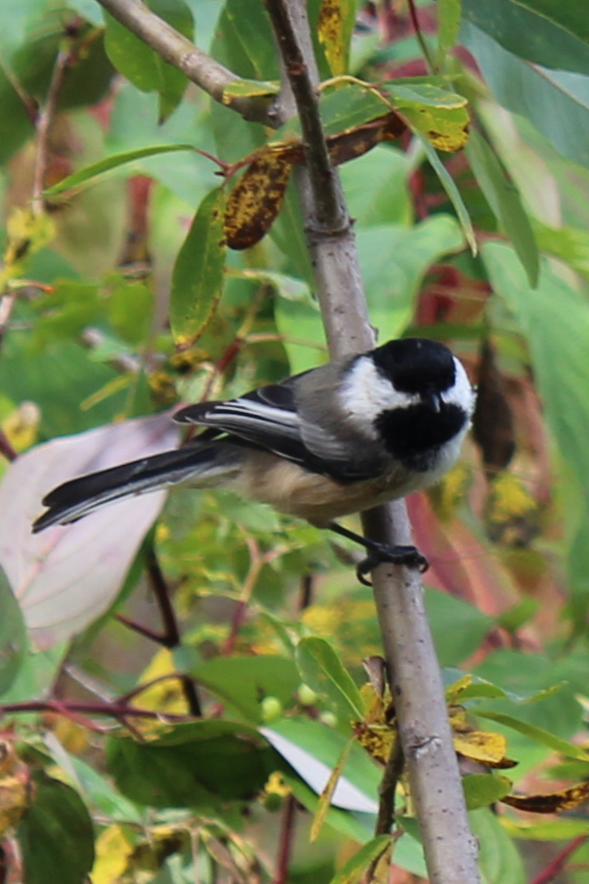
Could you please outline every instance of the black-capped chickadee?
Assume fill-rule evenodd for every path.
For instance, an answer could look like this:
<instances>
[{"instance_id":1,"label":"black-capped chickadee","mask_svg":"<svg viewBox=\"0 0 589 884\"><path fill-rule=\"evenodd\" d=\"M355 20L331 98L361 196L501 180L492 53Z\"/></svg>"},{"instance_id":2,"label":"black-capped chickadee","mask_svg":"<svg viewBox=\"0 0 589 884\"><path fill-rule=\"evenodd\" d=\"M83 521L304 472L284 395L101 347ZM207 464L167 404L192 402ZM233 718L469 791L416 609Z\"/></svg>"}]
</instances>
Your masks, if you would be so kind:
<instances>
[{"instance_id":1,"label":"black-capped chickadee","mask_svg":"<svg viewBox=\"0 0 589 884\"><path fill-rule=\"evenodd\" d=\"M341 359L231 400L196 403L174 414L174 421L208 427L183 447L74 479L54 489L42 501L49 509L34 522L34 533L51 525L72 523L112 500L180 484L202 489L222 485L245 497L272 505L279 512L306 519L315 526L331 529L364 545L370 553L359 574L365 574L379 559L427 568L427 562L414 547L385 547L333 523L334 519L371 508L436 482L455 463L474 408L475 394L462 364L445 345L431 340L409 338L391 341L367 353Z\"/></svg>"}]
</instances>

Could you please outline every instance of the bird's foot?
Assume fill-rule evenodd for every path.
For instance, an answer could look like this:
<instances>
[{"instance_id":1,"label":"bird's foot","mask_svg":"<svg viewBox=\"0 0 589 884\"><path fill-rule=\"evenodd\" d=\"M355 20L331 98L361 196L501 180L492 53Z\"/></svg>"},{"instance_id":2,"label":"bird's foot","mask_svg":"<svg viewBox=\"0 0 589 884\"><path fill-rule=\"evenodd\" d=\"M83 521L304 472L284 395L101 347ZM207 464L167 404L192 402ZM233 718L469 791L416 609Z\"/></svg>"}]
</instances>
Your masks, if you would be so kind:
<instances>
[{"instance_id":1,"label":"bird's foot","mask_svg":"<svg viewBox=\"0 0 589 884\"><path fill-rule=\"evenodd\" d=\"M382 544L372 541L370 545L368 555L357 565L356 572L359 581L364 585L369 586L373 585L366 579L366 575L381 563L391 563L417 569L421 573L425 573L429 567L428 559L421 554L416 547L407 545L392 545Z\"/></svg>"}]
</instances>

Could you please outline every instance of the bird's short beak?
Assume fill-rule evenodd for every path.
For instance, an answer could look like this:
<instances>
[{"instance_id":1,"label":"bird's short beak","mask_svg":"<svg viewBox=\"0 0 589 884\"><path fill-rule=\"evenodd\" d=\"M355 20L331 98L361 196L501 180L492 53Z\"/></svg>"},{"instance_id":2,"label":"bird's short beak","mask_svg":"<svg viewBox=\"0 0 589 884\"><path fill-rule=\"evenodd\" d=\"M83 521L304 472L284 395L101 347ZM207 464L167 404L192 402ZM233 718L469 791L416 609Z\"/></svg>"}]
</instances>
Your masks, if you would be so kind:
<instances>
[{"instance_id":1,"label":"bird's short beak","mask_svg":"<svg viewBox=\"0 0 589 884\"><path fill-rule=\"evenodd\" d=\"M427 391L424 397L426 403L435 413L439 413L441 409L442 404L440 394L431 390Z\"/></svg>"}]
</instances>

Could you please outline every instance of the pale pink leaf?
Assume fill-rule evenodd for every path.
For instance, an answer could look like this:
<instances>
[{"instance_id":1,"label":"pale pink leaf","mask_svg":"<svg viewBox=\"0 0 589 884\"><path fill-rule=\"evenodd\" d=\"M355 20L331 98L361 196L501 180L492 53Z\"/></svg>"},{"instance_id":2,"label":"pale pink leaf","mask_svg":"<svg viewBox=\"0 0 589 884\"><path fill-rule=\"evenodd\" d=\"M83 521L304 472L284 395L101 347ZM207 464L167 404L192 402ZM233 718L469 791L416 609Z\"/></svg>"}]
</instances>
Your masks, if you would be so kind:
<instances>
[{"instance_id":1,"label":"pale pink leaf","mask_svg":"<svg viewBox=\"0 0 589 884\"><path fill-rule=\"evenodd\" d=\"M0 563L21 606L32 639L37 648L46 649L79 633L106 610L117 595L145 535L157 517L165 500L165 491L160 491L112 503L69 526L53 526L35 535L30 532L32 523L42 510L41 499L54 487L77 476L175 448L178 441L178 431L168 414L123 422L70 437L62 437L40 446L19 457L8 469L0 486Z\"/></svg>"}]
</instances>

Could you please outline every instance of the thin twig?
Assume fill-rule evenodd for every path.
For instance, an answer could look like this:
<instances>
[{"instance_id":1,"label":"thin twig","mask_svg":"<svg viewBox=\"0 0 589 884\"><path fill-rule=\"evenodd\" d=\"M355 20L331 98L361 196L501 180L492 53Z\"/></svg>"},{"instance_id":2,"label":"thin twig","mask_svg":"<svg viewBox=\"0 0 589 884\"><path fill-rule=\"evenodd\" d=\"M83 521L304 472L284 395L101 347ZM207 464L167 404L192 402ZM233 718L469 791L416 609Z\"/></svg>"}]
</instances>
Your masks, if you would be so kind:
<instances>
[{"instance_id":1,"label":"thin twig","mask_svg":"<svg viewBox=\"0 0 589 884\"><path fill-rule=\"evenodd\" d=\"M428 47L422 32L415 3L415 0L408 0L408 5L410 17L412 22L416 37L418 41L427 66L430 74L434 72L435 66L430 54Z\"/></svg>"},{"instance_id":2,"label":"thin twig","mask_svg":"<svg viewBox=\"0 0 589 884\"><path fill-rule=\"evenodd\" d=\"M116 615L116 619L124 625L147 638L171 650L181 645L181 636L175 611L170 598L170 591L159 563L154 547L150 545L146 557L146 564L147 572L164 627L162 632L157 632L120 614ZM191 714L196 717L202 717L202 710L194 682L188 675L179 673L163 676L161 680L167 678L177 678L181 681L183 692ZM129 694L118 700L125 700L146 689L146 685L140 685Z\"/></svg>"},{"instance_id":3,"label":"thin twig","mask_svg":"<svg viewBox=\"0 0 589 884\"><path fill-rule=\"evenodd\" d=\"M276 874L273 884L287 884L289 877L289 866L294 837L294 828L296 809L296 800L293 795L289 795L285 800L282 813L282 823L279 837L277 861Z\"/></svg>"},{"instance_id":4,"label":"thin twig","mask_svg":"<svg viewBox=\"0 0 589 884\"><path fill-rule=\"evenodd\" d=\"M589 836L585 835L579 835L565 846L549 864L546 868L530 881L529 884L550 884L560 872L564 869L566 862L573 853L586 842Z\"/></svg>"},{"instance_id":5,"label":"thin twig","mask_svg":"<svg viewBox=\"0 0 589 884\"><path fill-rule=\"evenodd\" d=\"M164 636L161 643L170 649L177 647L181 644L181 636L174 608L171 602L169 589L159 563L154 547L150 546L147 555L147 570L155 597L158 605L164 626ZM182 679L183 692L191 714L197 717L202 717L202 710L194 682L185 674Z\"/></svg>"},{"instance_id":6,"label":"thin twig","mask_svg":"<svg viewBox=\"0 0 589 884\"><path fill-rule=\"evenodd\" d=\"M38 107L35 99L28 95L10 67L0 55L0 69L14 90L20 100L31 123L34 127L37 117Z\"/></svg>"},{"instance_id":7,"label":"thin twig","mask_svg":"<svg viewBox=\"0 0 589 884\"><path fill-rule=\"evenodd\" d=\"M38 115L36 122L36 144L32 192L31 209L36 216L40 216L46 210L42 194L45 186L45 179L48 160L50 132L55 118L59 96L67 68L72 59L73 41L70 39L66 48L59 51L55 61L46 99Z\"/></svg>"},{"instance_id":8,"label":"thin twig","mask_svg":"<svg viewBox=\"0 0 589 884\"><path fill-rule=\"evenodd\" d=\"M160 643L168 648L173 648L181 644L181 637L174 609L170 597L170 592L161 568L154 547L150 546L147 555L147 571L152 589L158 605L164 628L164 633Z\"/></svg>"},{"instance_id":9,"label":"thin twig","mask_svg":"<svg viewBox=\"0 0 589 884\"><path fill-rule=\"evenodd\" d=\"M71 702L52 700L46 701L31 701L2 705L0 707L0 714L17 714L31 712L53 712L71 717L77 713L85 713L89 715L112 717L117 719L125 717L147 718L169 722L187 722L192 716L180 715L139 708L116 702L111 703L89 702ZM86 727L93 723L86 722ZM96 725L91 725L96 729Z\"/></svg>"},{"instance_id":10,"label":"thin twig","mask_svg":"<svg viewBox=\"0 0 589 884\"><path fill-rule=\"evenodd\" d=\"M18 454L13 447L2 430L0 428L0 453L8 460L12 462L18 457Z\"/></svg>"},{"instance_id":11,"label":"thin twig","mask_svg":"<svg viewBox=\"0 0 589 884\"><path fill-rule=\"evenodd\" d=\"M379 789L379 806L375 831L375 836L391 833L395 810L395 796L397 784L402 773L404 765L404 760L401 742L398 736L393 742Z\"/></svg>"},{"instance_id":12,"label":"thin twig","mask_svg":"<svg viewBox=\"0 0 589 884\"><path fill-rule=\"evenodd\" d=\"M283 0L264 0L274 27L285 68L299 113L308 168L313 192L322 194L318 205L319 213L318 222L334 232L348 227L350 222L337 189L330 184L334 174L334 170L331 164L319 113L317 95L312 83L309 70L296 37L289 13L288 4Z\"/></svg>"}]
</instances>

